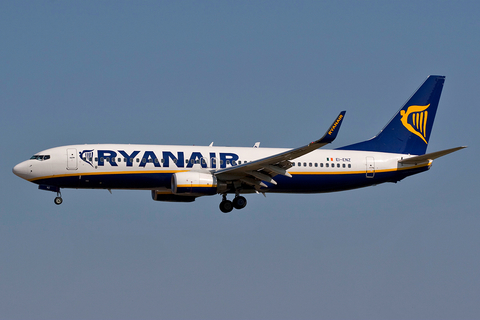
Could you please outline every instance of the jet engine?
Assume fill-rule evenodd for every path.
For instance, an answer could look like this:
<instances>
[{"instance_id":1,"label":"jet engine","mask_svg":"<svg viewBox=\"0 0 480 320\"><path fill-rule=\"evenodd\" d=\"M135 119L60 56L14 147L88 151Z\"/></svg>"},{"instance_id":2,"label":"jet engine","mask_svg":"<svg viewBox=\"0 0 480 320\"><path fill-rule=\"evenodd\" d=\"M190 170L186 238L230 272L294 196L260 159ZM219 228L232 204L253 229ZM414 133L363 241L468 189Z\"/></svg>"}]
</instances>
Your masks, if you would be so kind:
<instances>
[{"instance_id":1,"label":"jet engine","mask_svg":"<svg viewBox=\"0 0 480 320\"><path fill-rule=\"evenodd\" d=\"M171 185L172 193L176 195L189 196L197 196L212 195L223 192L227 189L227 184L223 182L217 180L215 176L210 173L202 172L188 171L190 172L179 172L172 175Z\"/></svg>"}]
</instances>

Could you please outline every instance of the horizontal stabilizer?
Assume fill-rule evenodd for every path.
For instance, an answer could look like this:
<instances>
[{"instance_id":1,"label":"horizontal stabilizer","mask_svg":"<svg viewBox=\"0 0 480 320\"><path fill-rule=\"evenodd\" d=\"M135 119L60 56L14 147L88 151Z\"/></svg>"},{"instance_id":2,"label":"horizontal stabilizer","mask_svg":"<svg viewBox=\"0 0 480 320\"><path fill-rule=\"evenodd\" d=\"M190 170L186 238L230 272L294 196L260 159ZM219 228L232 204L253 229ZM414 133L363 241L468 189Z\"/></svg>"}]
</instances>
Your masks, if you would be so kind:
<instances>
[{"instance_id":1,"label":"horizontal stabilizer","mask_svg":"<svg viewBox=\"0 0 480 320\"><path fill-rule=\"evenodd\" d=\"M458 147L444 150L423 155L411 157L406 159L400 160L397 162L404 164L414 164L422 162L430 161L448 154L452 153L461 149L466 148L466 146L460 146L462 147Z\"/></svg>"}]
</instances>

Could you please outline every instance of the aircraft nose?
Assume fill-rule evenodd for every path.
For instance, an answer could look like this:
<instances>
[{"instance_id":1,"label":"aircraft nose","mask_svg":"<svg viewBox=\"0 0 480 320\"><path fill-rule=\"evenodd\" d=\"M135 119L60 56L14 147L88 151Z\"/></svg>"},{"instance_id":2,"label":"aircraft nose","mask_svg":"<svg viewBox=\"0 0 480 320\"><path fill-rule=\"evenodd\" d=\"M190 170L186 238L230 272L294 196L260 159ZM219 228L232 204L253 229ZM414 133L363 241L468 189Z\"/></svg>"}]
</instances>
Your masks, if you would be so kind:
<instances>
[{"instance_id":1,"label":"aircraft nose","mask_svg":"<svg viewBox=\"0 0 480 320\"><path fill-rule=\"evenodd\" d=\"M27 179L29 174L31 171L31 165L27 164L27 162L26 161L16 165L12 170L14 174L24 179Z\"/></svg>"}]
</instances>

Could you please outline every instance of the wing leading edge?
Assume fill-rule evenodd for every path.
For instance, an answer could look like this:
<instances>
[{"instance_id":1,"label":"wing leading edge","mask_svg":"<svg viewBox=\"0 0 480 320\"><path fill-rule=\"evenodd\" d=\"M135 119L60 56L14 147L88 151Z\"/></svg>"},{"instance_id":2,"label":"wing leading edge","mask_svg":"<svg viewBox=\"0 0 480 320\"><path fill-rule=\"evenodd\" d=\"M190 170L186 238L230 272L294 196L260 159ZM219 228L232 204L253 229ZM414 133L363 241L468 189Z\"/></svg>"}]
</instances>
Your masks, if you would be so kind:
<instances>
[{"instance_id":1,"label":"wing leading edge","mask_svg":"<svg viewBox=\"0 0 480 320\"><path fill-rule=\"evenodd\" d=\"M240 165L231 167L214 172L215 176L221 180L238 180L255 187L268 187L262 180L273 184L277 184L273 177L279 174L289 177L292 177L287 171L292 165L289 161L309 153L334 141L338 133L346 111L342 111L337 117L322 138L312 142L307 145L254 161Z\"/></svg>"}]
</instances>

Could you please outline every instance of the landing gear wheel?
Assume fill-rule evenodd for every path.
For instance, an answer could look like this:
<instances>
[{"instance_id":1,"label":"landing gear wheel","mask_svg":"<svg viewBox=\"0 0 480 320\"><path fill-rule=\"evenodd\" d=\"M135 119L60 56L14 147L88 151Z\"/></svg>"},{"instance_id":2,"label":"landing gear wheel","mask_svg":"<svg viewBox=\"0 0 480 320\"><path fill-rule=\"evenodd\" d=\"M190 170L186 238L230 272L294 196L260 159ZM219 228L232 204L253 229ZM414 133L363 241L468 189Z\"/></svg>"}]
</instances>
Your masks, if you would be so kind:
<instances>
[{"instance_id":1,"label":"landing gear wheel","mask_svg":"<svg viewBox=\"0 0 480 320\"><path fill-rule=\"evenodd\" d=\"M232 211L233 209L233 205L231 201L227 200L223 200L220 204L219 206L220 210L224 213L228 213Z\"/></svg>"},{"instance_id":2,"label":"landing gear wheel","mask_svg":"<svg viewBox=\"0 0 480 320\"><path fill-rule=\"evenodd\" d=\"M241 196L238 196L233 199L233 207L236 209L240 209L244 208L247 204L247 201L245 197Z\"/></svg>"},{"instance_id":3,"label":"landing gear wheel","mask_svg":"<svg viewBox=\"0 0 480 320\"><path fill-rule=\"evenodd\" d=\"M62 204L63 200L61 197L57 197L54 199L54 203L57 205L58 205Z\"/></svg>"}]
</instances>

